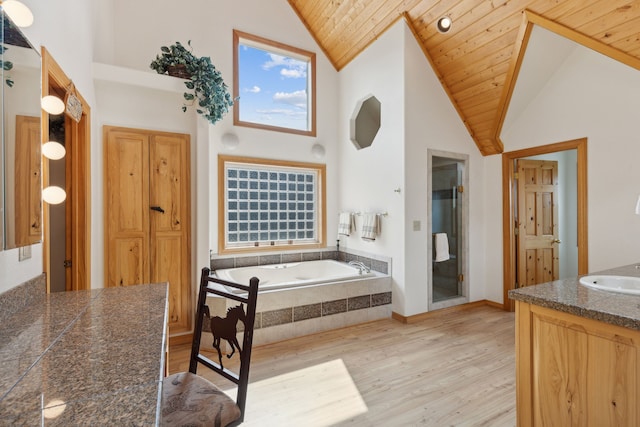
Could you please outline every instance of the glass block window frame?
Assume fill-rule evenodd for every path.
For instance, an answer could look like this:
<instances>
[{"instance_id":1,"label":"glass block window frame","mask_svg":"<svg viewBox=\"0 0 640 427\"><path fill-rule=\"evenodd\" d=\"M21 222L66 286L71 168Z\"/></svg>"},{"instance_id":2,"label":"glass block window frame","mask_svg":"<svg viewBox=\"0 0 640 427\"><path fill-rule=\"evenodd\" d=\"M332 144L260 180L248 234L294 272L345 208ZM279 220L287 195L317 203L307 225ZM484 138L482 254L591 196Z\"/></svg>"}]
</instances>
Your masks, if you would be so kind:
<instances>
[{"instance_id":1,"label":"glass block window frame","mask_svg":"<svg viewBox=\"0 0 640 427\"><path fill-rule=\"evenodd\" d=\"M238 251L310 247L317 248L325 245L325 224L326 220L324 188L325 182L325 165L317 164L219 156L219 253L226 253Z\"/></svg>"}]
</instances>

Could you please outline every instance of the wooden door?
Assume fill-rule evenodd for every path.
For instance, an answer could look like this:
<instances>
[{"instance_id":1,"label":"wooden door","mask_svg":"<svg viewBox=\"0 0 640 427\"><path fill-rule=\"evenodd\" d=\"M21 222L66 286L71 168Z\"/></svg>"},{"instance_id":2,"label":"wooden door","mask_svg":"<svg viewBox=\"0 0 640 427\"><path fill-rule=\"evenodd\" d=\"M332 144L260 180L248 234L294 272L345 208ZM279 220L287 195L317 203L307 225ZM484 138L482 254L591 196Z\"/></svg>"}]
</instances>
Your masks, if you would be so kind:
<instances>
[{"instance_id":1,"label":"wooden door","mask_svg":"<svg viewBox=\"0 0 640 427\"><path fill-rule=\"evenodd\" d=\"M152 282L168 281L170 285L169 292L169 318L170 332L190 331L191 307L190 264L191 257L189 231L190 220L189 195L189 174L188 135L172 135L158 134L151 137L150 146L150 189L149 193L150 235L150 278Z\"/></svg>"},{"instance_id":2,"label":"wooden door","mask_svg":"<svg viewBox=\"0 0 640 427\"><path fill-rule=\"evenodd\" d=\"M16 120L15 169L15 186L14 190L15 206L15 246L27 246L41 241L42 237L41 180L41 149L40 118L17 115Z\"/></svg>"},{"instance_id":3,"label":"wooden door","mask_svg":"<svg viewBox=\"0 0 640 427\"><path fill-rule=\"evenodd\" d=\"M189 136L141 130L105 127L105 207L106 211L105 262L106 286L122 286L153 282L169 282L169 325L171 334L189 332L191 327L190 246L190 217Z\"/></svg>"},{"instance_id":4,"label":"wooden door","mask_svg":"<svg viewBox=\"0 0 640 427\"><path fill-rule=\"evenodd\" d=\"M558 165L556 161L530 160L517 160L517 252L517 286L528 286L558 279L559 275L558 202Z\"/></svg>"}]
</instances>

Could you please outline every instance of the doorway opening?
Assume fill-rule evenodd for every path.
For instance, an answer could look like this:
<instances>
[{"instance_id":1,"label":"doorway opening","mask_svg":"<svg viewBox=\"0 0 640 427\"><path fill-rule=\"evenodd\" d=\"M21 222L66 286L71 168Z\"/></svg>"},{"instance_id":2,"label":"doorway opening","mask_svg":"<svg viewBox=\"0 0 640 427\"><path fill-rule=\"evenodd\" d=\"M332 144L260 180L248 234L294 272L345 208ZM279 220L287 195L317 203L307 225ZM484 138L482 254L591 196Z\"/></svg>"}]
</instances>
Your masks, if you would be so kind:
<instances>
[{"instance_id":1,"label":"doorway opening","mask_svg":"<svg viewBox=\"0 0 640 427\"><path fill-rule=\"evenodd\" d=\"M428 274L429 292L428 310L444 308L468 302L467 251L468 209L468 174L467 170L468 156L429 150L428 163L430 174L428 185L428 207L429 215L428 222L431 233L428 251L430 255Z\"/></svg>"},{"instance_id":2,"label":"doorway opening","mask_svg":"<svg viewBox=\"0 0 640 427\"><path fill-rule=\"evenodd\" d=\"M47 292L91 289L90 280L91 241L90 180L90 106L75 89L72 82L44 46L42 50L42 95L56 95L65 101L67 93L72 91L82 105L82 113L78 122L65 114L58 117L50 117L43 109L42 118L42 135L56 140L65 146L66 154L63 160L50 161L43 157L43 186L58 185L66 190L66 199L61 205L52 205L44 204L43 219L43 270L46 275Z\"/></svg>"},{"instance_id":3,"label":"doorway opening","mask_svg":"<svg viewBox=\"0 0 640 427\"><path fill-rule=\"evenodd\" d=\"M508 297L508 290L588 273L587 234L587 139L575 140L510 152L502 154L503 182L503 257L504 308L513 312L514 304Z\"/></svg>"}]
</instances>

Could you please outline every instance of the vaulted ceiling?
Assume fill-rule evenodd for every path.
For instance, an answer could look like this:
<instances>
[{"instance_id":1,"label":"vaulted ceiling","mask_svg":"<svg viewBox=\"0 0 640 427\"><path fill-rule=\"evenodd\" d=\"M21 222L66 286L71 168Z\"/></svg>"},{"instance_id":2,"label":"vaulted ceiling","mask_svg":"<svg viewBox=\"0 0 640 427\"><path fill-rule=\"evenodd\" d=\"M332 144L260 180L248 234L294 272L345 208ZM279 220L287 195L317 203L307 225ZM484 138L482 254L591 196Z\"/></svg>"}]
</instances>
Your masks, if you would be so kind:
<instances>
[{"instance_id":1,"label":"vaulted ceiling","mask_svg":"<svg viewBox=\"0 0 640 427\"><path fill-rule=\"evenodd\" d=\"M504 150L499 136L532 26L538 25L640 70L640 1L603 0L346 0L287 0L338 71L344 67L399 19L405 19L411 29L456 109L482 154L487 155L500 153ZM453 22L450 32L440 33L436 28L437 20L447 14Z\"/></svg>"}]
</instances>

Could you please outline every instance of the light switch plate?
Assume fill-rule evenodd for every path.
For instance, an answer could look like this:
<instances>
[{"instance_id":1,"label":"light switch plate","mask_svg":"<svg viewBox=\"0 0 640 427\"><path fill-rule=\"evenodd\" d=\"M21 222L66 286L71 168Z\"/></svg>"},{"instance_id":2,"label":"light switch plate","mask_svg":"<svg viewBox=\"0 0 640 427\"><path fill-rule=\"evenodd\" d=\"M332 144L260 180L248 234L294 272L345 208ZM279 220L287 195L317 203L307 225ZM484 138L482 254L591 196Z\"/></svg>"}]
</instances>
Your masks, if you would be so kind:
<instances>
[{"instance_id":1,"label":"light switch plate","mask_svg":"<svg viewBox=\"0 0 640 427\"><path fill-rule=\"evenodd\" d=\"M421 221L419 220L414 220L413 223L413 231L420 231L421 229Z\"/></svg>"},{"instance_id":2,"label":"light switch plate","mask_svg":"<svg viewBox=\"0 0 640 427\"><path fill-rule=\"evenodd\" d=\"M19 248L19 253L18 251L19 257L19 262L26 260L31 258L32 255L31 246L25 246Z\"/></svg>"}]
</instances>

